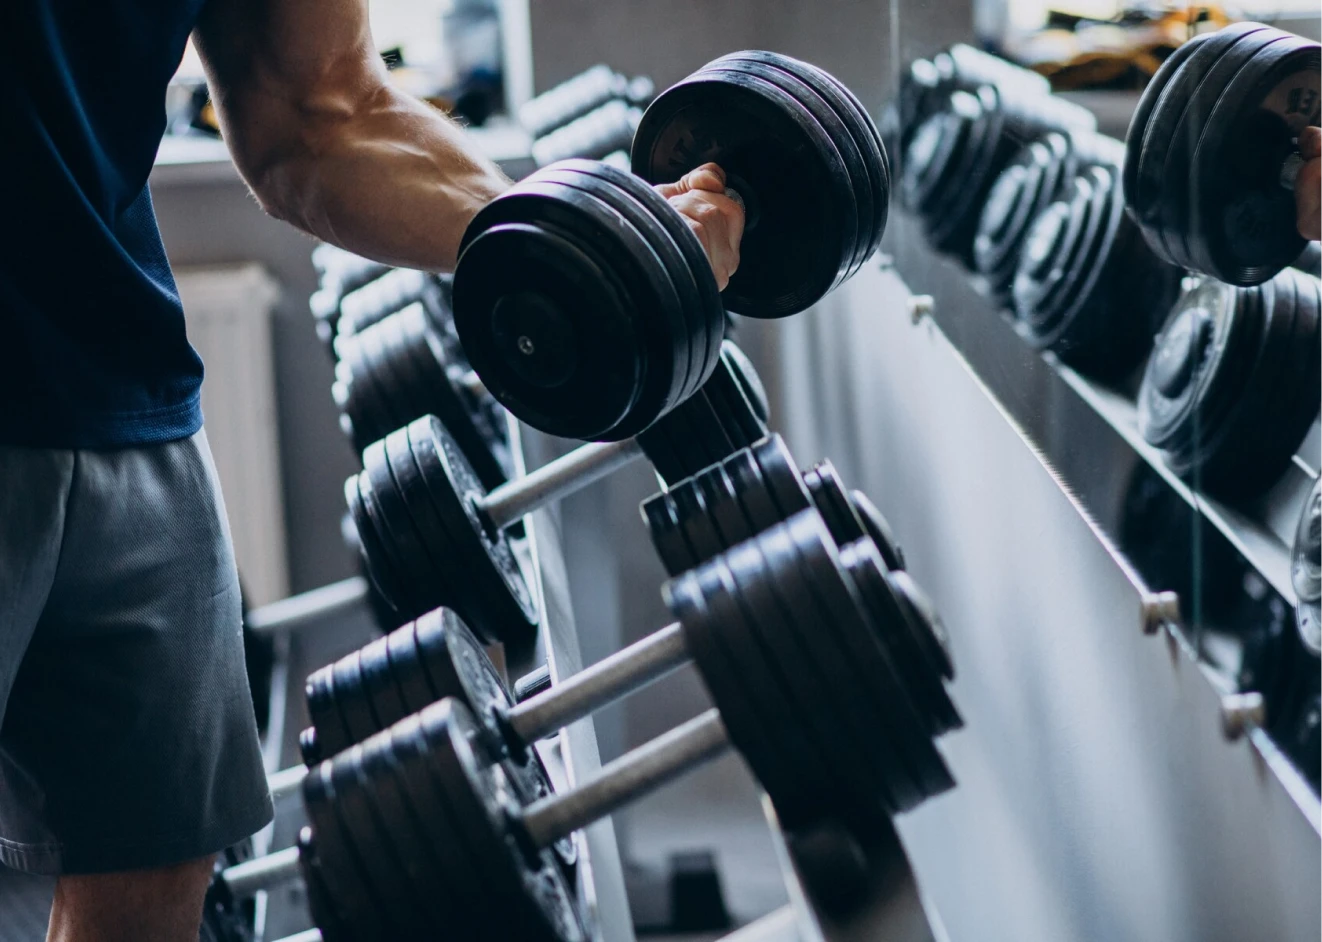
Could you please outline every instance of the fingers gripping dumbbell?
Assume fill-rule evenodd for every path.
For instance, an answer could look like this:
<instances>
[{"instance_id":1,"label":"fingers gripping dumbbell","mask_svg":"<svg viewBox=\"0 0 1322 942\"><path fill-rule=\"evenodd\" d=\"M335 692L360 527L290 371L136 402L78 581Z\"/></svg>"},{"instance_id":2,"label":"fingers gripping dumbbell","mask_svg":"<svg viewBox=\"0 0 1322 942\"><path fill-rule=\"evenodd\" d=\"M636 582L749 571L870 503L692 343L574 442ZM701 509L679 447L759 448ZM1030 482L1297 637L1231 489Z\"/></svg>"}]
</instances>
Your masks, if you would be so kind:
<instances>
[{"instance_id":1,"label":"fingers gripping dumbbell","mask_svg":"<svg viewBox=\"0 0 1322 942\"><path fill-rule=\"evenodd\" d=\"M335 345L340 356L332 395L341 411L341 424L358 452L417 418L432 414L439 418L458 444L484 486L494 488L508 480L513 462L508 436L506 413L487 392L454 345L448 343L421 306L416 302L352 334L338 337Z\"/></svg>"},{"instance_id":2,"label":"fingers gripping dumbbell","mask_svg":"<svg viewBox=\"0 0 1322 942\"><path fill-rule=\"evenodd\" d=\"M523 643L535 635L538 617L530 589L504 531L527 514L580 489L647 452L661 454L686 476L765 435L765 427L744 395L734 359L726 356L698 395L660 420L662 428L630 441L587 444L529 474L488 492L479 482L459 447L435 418L420 419L369 447L363 454L364 471L346 481L346 497L357 527L367 564L377 586L406 619L443 605L456 609L483 639Z\"/></svg>"},{"instance_id":3,"label":"fingers gripping dumbbell","mask_svg":"<svg viewBox=\"0 0 1322 942\"><path fill-rule=\"evenodd\" d=\"M807 510L667 585L663 594L679 622L524 703L475 714L453 698L428 707L315 768L302 785L322 875L338 911L329 917L334 926L360 938L424 938L442 925L462 938L575 939L582 927L550 845L731 747L738 749L772 799L787 829L831 819L869 830L954 785L933 740L934 718L874 623L894 616L865 585L886 593L884 567L868 539L837 549L815 512ZM692 660L718 707L618 759L577 788L524 804L499 760L687 660Z\"/></svg>"},{"instance_id":4,"label":"fingers gripping dumbbell","mask_svg":"<svg viewBox=\"0 0 1322 942\"><path fill-rule=\"evenodd\" d=\"M1296 226L1295 178L1301 163L1296 139L1304 128L1318 125L1322 106L1322 48L1319 44L1259 23L1236 23L1215 32L1202 34L1181 45L1162 64L1140 98L1127 134L1124 188L1126 207L1154 251L1174 265L1204 273L1226 283L1247 286L1267 280L1298 257L1306 245Z\"/></svg>"},{"instance_id":5,"label":"fingers gripping dumbbell","mask_svg":"<svg viewBox=\"0 0 1322 942\"><path fill-rule=\"evenodd\" d=\"M472 364L494 396L524 422L555 435L590 440L620 440L636 434L698 389L714 366L725 327L724 309L759 317L779 317L802 311L852 274L875 249L884 228L890 188L889 171L877 131L857 101L830 76L799 61L763 53L741 53L712 63L657 98L644 115L633 142L633 176L599 164L571 161L538 171L487 205L467 229L455 278L455 324ZM683 218L651 187L714 160L745 205L747 221L738 270L722 296L700 242Z\"/></svg>"}]
</instances>

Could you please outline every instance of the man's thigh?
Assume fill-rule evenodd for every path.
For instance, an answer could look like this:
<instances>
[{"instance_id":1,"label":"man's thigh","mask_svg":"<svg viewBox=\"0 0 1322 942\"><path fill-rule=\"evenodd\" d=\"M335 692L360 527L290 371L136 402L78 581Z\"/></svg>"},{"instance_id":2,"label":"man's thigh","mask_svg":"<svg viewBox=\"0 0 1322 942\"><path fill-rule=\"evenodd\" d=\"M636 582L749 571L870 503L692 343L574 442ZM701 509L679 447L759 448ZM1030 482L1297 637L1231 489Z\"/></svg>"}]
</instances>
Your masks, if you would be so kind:
<instances>
[{"instance_id":1,"label":"man's thigh","mask_svg":"<svg viewBox=\"0 0 1322 942\"><path fill-rule=\"evenodd\" d=\"M50 591L11 688L0 738L0 862L37 873L89 873L156 867L209 855L262 827L271 815L244 665L239 590L224 512L204 436L183 441L116 451L74 453L60 552Z\"/></svg>"}]
</instances>

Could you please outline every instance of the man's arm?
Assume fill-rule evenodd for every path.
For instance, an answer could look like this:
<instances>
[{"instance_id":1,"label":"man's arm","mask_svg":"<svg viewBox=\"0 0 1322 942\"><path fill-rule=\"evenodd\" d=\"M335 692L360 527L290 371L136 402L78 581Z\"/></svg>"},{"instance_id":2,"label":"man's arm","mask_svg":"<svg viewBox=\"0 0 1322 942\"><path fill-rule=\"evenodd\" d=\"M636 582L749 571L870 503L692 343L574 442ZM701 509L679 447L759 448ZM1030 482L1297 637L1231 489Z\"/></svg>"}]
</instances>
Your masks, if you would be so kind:
<instances>
[{"instance_id":1,"label":"man's arm","mask_svg":"<svg viewBox=\"0 0 1322 942\"><path fill-rule=\"evenodd\" d=\"M510 185L500 171L479 153L461 128L435 109L392 87L370 35L366 0L209 0L194 33L227 144L245 181L266 211L327 242L393 265L430 270L452 271L464 229L480 208ZM709 167L696 170L681 183L662 190L704 243L722 288L736 267L744 213L723 194L722 176Z\"/></svg>"}]
</instances>

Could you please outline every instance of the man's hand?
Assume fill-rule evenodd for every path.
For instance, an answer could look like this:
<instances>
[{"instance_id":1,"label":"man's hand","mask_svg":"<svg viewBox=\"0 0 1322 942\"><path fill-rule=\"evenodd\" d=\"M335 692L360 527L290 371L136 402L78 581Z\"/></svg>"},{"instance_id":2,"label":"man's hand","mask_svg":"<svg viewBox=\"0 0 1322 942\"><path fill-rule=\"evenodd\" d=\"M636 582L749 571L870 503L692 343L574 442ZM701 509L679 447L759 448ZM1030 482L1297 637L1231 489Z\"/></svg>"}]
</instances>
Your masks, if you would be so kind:
<instances>
[{"instance_id":1,"label":"man's hand","mask_svg":"<svg viewBox=\"0 0 1322 942\"><path fill-rule=\"evenodd\" d=\"M1296 177L1295 190L1297 209L1297 225L1299 233L1305 238L1311 240L1322 240L1322 128L1309 127L1304 129L1299 138L1299 150L1305 162Z\"/></svg>"},{"instance_id":2,"label":"man's hand","mask_svg":"<svg viewBox=\"0 0 1322 942\"><path fill-rule=\"evenodd\" d=\"M656 188L681 215L700 240L711 263L719 289L724 290L739 264L739 248L744 228L745 217L743 208L725 193L725 172L715 163L707 163L690 171L674 183L660 184Z\"/></svg>"}]
</instances>

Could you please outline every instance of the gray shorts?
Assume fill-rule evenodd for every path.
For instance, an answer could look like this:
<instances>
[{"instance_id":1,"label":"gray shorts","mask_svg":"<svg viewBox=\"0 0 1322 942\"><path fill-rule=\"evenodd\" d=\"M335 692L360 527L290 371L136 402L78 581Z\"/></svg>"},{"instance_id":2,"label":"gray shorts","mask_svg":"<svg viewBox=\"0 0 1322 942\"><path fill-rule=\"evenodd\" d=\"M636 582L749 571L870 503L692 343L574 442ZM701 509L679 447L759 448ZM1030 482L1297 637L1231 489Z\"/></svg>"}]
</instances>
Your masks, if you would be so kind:
<instances>
[{"instance_id":1,"label":"gray shorts","mask_svg":"<svg viewBox=\"0 0 1322 942\"><path fill-rule=\"evenodd\" d=\"M43 874L108 872L163 866L216 852L265 826L272 814L244 664L239 589L224 510L206 437L202 432L187 440L113 451L57 450L0 446L0 864Z\"/></svg>"}]
</instances>

